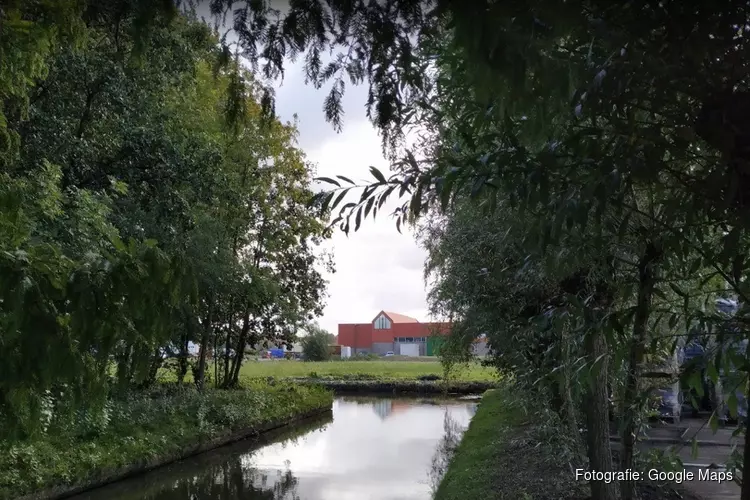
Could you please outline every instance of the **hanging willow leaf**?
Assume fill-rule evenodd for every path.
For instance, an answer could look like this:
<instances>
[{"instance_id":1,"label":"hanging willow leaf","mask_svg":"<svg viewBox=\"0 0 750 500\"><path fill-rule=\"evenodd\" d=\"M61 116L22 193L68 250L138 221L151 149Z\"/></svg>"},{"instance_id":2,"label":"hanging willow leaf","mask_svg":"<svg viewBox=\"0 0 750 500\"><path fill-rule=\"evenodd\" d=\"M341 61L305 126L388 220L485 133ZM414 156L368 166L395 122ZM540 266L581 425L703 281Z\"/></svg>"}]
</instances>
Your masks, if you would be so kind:
<instances>
[{"instance_id":1,"label":"hanging willow leaf","mask_svg":"<svg viewBox=\"0 0 750 500\"><path fill-rule=\"evenodd\" d=\"M330 191L332 192L325 193L323 199L321 210L324 213L328 211L329 205L331 202L335 193L334 191Z\"/></svg>"},{"instance_id":2,"label":"hanging willow leaf","mask_svg":"<svg viewBox=\"0 0 750 500\"><path fill-rule=\"evenodd\" d=\"M373 207L375 201L375 197L370 197L370 198L367 203L365 209L365 213L364 217L367 218L369 214Z\"/></svg>"},{"instance_id":3,"label":"hanging willow leaf","mask_svg":"<svg viewBox=\"0 0 750 500\"><path fill-rule=\"evenodd\" d=\"M376 167L372 166L371 165L370 170L371 173L380 183L384 184L387 182L383 174Z\"/></svg>"},{"instance_id":4,"label":"hanging willow leaf","mask_svg":"<svg viewBox=\"0 0 750 500\"><path fill-rule=\"evenodd\" d=\"M324 182L335 185L335 186L340 187L341 187L340 183L336 180L328 177L317 177L313 180L317 181Z\"/></svg>"},{"instance_id":5,"label":"hanging willow leaf","mask_svg":"<svg viewBox=\"0 0 750 500\"><path fill-rule=\"evenodd\" d=\"M342 175L337 175L338 178L342 180L351 184L351 185L355 185L355 182L353 181L349 178Z\"/></svg>"}]
</instances>

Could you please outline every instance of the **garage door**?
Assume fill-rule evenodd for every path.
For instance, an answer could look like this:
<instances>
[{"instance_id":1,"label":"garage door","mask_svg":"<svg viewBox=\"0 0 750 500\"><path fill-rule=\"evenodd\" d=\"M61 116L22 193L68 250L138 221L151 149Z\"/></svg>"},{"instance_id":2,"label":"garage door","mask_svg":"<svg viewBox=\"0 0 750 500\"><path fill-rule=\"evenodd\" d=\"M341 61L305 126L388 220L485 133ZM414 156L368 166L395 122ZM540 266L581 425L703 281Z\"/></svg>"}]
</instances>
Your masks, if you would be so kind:
<instances>
[{"instance_id":1,"label":"garage door","mask_svg":"<svg viewBox=\"0 0 750 500\"><path fill-rule=\"evenodd\" d=\"M413 343L409 344L399 344L399 350L400 350L399 354L403 356L419 356L419 344Z\"/></svg>"}]
</instances>

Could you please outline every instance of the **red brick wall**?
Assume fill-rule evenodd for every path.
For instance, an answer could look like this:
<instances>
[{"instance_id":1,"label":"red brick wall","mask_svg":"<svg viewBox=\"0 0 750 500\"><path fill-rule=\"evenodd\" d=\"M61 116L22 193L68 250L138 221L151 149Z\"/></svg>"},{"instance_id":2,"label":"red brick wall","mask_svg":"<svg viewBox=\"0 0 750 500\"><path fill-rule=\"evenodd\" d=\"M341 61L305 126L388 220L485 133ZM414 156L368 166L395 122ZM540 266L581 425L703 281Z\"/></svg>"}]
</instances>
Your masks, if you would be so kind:
<instances>
[{"instance_id":1,"label":"red brick wall","mask_svg":"<svg viewBox=\"0 0 750 500\"><path fill-rule=\"evenodd\" d=\"M373 341L373 326L370 322L366 324L339 324L338 329L337 344L343 346L347 346L355 348L371 348Z\"/></svg>"},{"instance_id":2,"label":"red brick wall","mask_svg":"<svg viewBox=\"0 0 750 500\"><path fill-rule=\"evenodd\" d=\"M371 349L373 342L393 342L395 337L428 337L432 335L445 335L449 333L450 329L450 323L393 323L391 329L374 329L372 323L364 324L339 324L338 329L337 344L344 346L349 346L354 348Z\"/></svg>"}]
</instances>

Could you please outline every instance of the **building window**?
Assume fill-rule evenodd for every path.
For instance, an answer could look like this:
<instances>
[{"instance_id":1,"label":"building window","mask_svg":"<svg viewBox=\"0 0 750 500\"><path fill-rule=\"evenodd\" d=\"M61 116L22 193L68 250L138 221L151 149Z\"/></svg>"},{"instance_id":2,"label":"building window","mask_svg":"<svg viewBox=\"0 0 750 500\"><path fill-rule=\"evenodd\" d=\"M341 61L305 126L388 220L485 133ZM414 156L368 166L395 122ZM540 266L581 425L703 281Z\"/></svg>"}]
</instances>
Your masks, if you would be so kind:
<instances>
[{"instance_id":1,"label":"building window","mask_svg":"<svg viewBox=\"0 0 750 500\"><path fill-rule=\"evenodd\" d=\"M389 319L383 315L382 315L377 318L376 319L374 323L374 328L377 329L389 329L391 328L391 324Z\"/></svg>"}]
</instances>

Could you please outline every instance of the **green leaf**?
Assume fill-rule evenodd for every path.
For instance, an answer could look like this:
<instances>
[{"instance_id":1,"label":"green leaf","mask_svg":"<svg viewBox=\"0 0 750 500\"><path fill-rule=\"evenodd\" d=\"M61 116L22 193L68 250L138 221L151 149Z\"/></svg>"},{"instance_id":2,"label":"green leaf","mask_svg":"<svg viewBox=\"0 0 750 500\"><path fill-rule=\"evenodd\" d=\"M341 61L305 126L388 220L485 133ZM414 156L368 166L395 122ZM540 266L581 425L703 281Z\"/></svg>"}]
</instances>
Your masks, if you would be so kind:
<instances>
[{"instance_id":1,"label":"green leaf","mask_svg":"<svg viewBox=\"0 0 750 500\"><path fill-rule=\"evenodd\" d=\"M712 382L717 383L719 378L719 373L717 369L716 364L718 361L717 359L715 362L711 362L707 364L706 374Z\"/></svg>"},{"instance_id":2,"label":"green leaf","mask_svg":"<svg viewBox=\"0 0 750 500\"><path fill-rule=\"evenodd\" d=\"M676 314L672 314L669 319L668 324L669 329L672 330L675 328L679 320L678 316Z\"/></svg>"},{"instance_id":3,"label":"green leaf","mask_svg":"<svg viewBox=\"0 0 750 500\"><path fill-rule=\"evenodd\" d=\"M359 228L361 223L362 217L362 208L361 205L357 211L355 221L355 233ZM369 201L372 201L372 197L371 200Z\"/></svg>"},{"instance_id":4,"label":"green leaf","mask_svg":"<svg viewBox=\"0 0 750 500\"><path fill-rule=\"evenodd\" d=\"M410 204L410 212L416 220L419 216L421 211L422 203L422 192L423 184L420 183L417 187L416 193L412 196Z\"/></svg>"},{"instance_id":5,"label":"green leaf","mask_svg":"<svg viewBox=\"0 0 750 500\"><path fill-rule=\"evenodd\" d=\"M378 209L382 208L382 206L386 203L390 196L397 186L396 185L392 185L386 189L384 193L381 194L379 199L378 202Z\"/></svg>"},{"instance_id":6,"label":"green leaf","mask_svg":"<svg viewBox=\"0 0 750 500\"><path fill-rule=\"evenodd\" d=\"M731 417L737 418L738 414L738 400L736 392L732 392L729 396L727 402Z\"/></svg>"},{"instance_id":7,"label":"green leaf","mask_svg":"<svg viewBox=\"0 0 750 500\"><path fill-rule=\"evenodd\" d=\"M349 178L342 175L337 175L338 178L352 185L356 185L354 181L353 181Z\"/></svg>"},{"instance_id":8,"label":"green leaf","mask_svg":"<svg viewBox=\"0 0 750 500\"><path fill-rule=\"evenodd\" d=\"M325 213L326 212L328 211L329 205L331 202L335 193L336 192L332 191L325 194L323 200L321 208L321 211Z\"/></svg>"},{"instance_id":9,"label":"green leaf","mask_svg":"<svg viewBox=\"0 0 750 500\"><path fill-rule=\"evenodd\" d=\"M676 284L672 283L669 283L670 288L678 295L683 298L687 296L687 294L679 288Z\"/></svg>"},{"instance_id":10,"label":"green leaf","mask_svg":"<svg viewBox=\"0 0 750 500\"><path fill-rule=\"evenodd\" d=\"M478 176L474 181L471 189L470 196L472 197L476 197L480 192L485 183L486 179L486 176Z\"/></svg>"},{"instance_id":11,"label":"green leaf","mask_svg":"<svg viewBox=\"0 0 750 500\"><path fill-rule=\"evenodd\" d=\"M371 174L382 184L384 184L387 182L385 177L384 176L376 167L372 166L371 165L370 170Z\"/></svg>"},{"instance_id":12,"label":"green leaf","mask_svg":"<svg viewBox=\"0 0 750 500\"><path fill-rule=\"evenodd\" d=\"M418 164L416 160L411 151L407 150L406 153L408 163L411 167L413 170L418 171L419 169Z\"/></svg>"},{"instance_id":13,"label":"green leaf","mask_svg":"<svg viewBox=\"0 0 750 500\"><path fill-rule=\"evenodd\" d=\"M325 182L331 184L332 184L338 187L341 187L340 183L334 179L327 177L317 177L313 180L318 181Z\"/></svg>"},{"instance_id":14,"label":"green leaf","mask_svg":"<svg viewBox=\"0 0 750 500\"><path fill-rule=\"evenodd\" d=\"M125 244L120 237L115 235L110 237L110 240L114 247L116 251L120 252L124 252L127 248Z\"/></svg>"},{"instance_id":15,"label":"green leaf","mask_svg":"<svg viewBox=\"0 0 750 500\"><path fill-rule=\"evenodd\" d=\"M454 182L453 178L446 177L442 183L439 194L441 206L441 210L444 211L447 209L451 196L451 190Z\"/></svg>"},{"instance_id":16,"label":"green leaf","mask_svg":"<svg viewBox=\"0 0 750 500\"><path fill-rule=\"evenodd\" d=\"M365 212L364 217L367 218L372 209L373 205L374 205L375 197L371 197L368 201L365 208Z\"/></svg>"},{"instance_id":17,"label":"green leaf","mask_svg":"<svg viewBox=\"0 0 750 500\"><path fill-rule=\"evenodd\" d=\"M331 210L335 209L344 198L349 190L342 190L336 198L331 206Z\"/></svg>"},{"instance_id":18,"label":"green leaf","mask_svg":"<svg viewBox=\"0 0 750 500\"><path fill-rule=\"evenodd\" d=\"M739 242L742 231L742 226L734 226L724 238L722 253L719 256L719 261L724 264L728 264L737 253L739 250Z\"/></svg>"},{"instance_id":19,"label":"green leaf","mask_svg":"<svg viewBox=\"0 0 750 500\"><path fill-rule=\"evenodd\" d=\"M689 274L692 275L696 274L701 267L702 265L702 259L701 257L697 257L690 265Z\"/></svg>"},{"instance_id":20,"label":"green leaf","mask_svg":"<svg viewBox=\"0 0 750 500\"><path fill-rule=\"evenodd\" d=\"M692 367L693 370L688 380L688 384L691 390L695 390L697 394L702 398L704 394L704 391L702 379L700 371Z\"/></svg>"},{"instance_id":21,"label":"green leaf","mask_svg":"<svg viewBox=\"0 0 750 500\"><path fill-rule=\"evenodd\" d=\"M714 411L711 415L709 419L709 424L711 429L714 434L717 432L719 424L718 418L716 412Z\"/></svg>"},{"instance_id":22,"label":"green leaf","mask_svg":"<svg viewBox=\"0 0 750 500\"><path fill-rule=\"evenodd\" d=\"M365 187L360 197L360 203L365 201L366 200L372 195L373 195L376 190L378 186L379 185L370 185Z\"/></svg>"}]
</instances>

